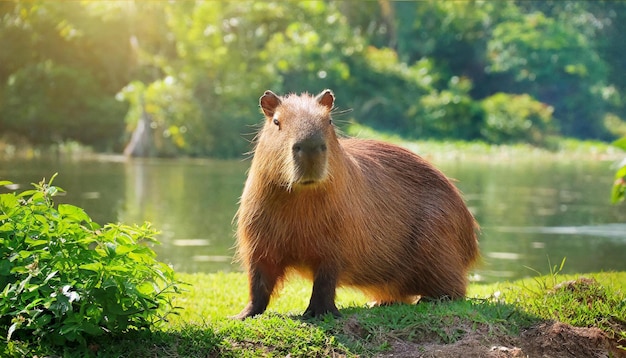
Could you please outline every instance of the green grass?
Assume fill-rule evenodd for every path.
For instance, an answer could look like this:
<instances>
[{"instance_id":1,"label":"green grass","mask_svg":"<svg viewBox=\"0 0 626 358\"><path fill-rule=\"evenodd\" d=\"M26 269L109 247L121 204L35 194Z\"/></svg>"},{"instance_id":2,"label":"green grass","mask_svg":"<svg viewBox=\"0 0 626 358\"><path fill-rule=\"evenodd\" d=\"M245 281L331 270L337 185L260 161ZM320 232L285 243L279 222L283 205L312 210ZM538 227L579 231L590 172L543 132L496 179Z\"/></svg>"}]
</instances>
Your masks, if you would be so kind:
<instances>
[{"instance_id":1,"label":"green grass","mask_svg":"<svg viewBox=\"0 0 626 358\"><path fill-rule=\"evenodd\" d=\"M467 300L450 302L432 302L409 305L368 308L366 298L356 290L339 289L337 303L343 315L342 319L303 320L300 315L308 303L311 283L295 277L287 282L280 295L272 301L266 314L240 322L227 318L243 308L247 299L247 285L245 276L241 273L181 274L178 277L189 284L174 303L182 309L166 325L153 331L132 332L122 337L107 337L91 342L88 348L70 347L57 348L22 342L11 342L0 350L1 356L41 356L158 357L269 356L369 356L386 351L395 340L452 343L468 332L481 329L486 335L516 335L523 329L543 320L557 320L582 327L593 326L599 327L617 340L626 341L626 273L590 273L584 276L595 280L553 289L557 283L574 279L581 275L561 275L555 274L517 281L485 285L471 284Z\"/></svg>"},{"instance_id":2,"label":"green grass","mask_svg":"<svg viewBox=\"0 0 626 358\"><path fill-rule=\"evenodd\" d=\"M431 139L423 140L407 139L396 133L388 133L377 131L369 127L356 123L350 123L344 127L344 132L349 136L367 139L376 139L400 145L420 155L433 159L457 159L488 160L513 157L517 160L558 159L570 159L575 160L582 155L589 157L615 159L623 157L624 152L608 143L597 141L557 137L550 137L544 147L538 147L526 143L492 144L481 141L435 140Z\"/></svg>"},{"instance_id":3,"label":"green grass","mask_svg":"<svg viewBox=\"0 0 626 358\"><path fill-rule=\"evenodd\" d=\"M497 300L515 305L518 309L538 318L558 321L581 327L597 327L606 332L609 337L621 341L621 344L626 345L626 273L601 273L582 275L561 275L555 274L517 281L512 284L506 283L493 284L485 287L473 286L470 293L480 297L491 292L492 297L497 296Z\"/></svg>"}]
</instances>

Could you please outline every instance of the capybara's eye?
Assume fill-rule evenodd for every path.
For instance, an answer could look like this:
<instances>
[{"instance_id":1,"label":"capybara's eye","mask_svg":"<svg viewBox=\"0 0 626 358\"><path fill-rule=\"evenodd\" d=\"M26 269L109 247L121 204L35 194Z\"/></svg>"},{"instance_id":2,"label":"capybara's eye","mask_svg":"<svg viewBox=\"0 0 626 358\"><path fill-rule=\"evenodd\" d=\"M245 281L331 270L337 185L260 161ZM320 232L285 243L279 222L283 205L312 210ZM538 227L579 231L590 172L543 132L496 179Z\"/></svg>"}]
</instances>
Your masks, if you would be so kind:
<instances>
[{"instance_id":1,"label":"capybara's eye","mask_svg":"<svg viewBox=\"0 0 626 358\"><path fill-rule=\"evenodd\" d=\"M280 125L280 123L278 119L279 118L274 117L273 119L273 123L278 126Z\"/></svg>"},{"instance_id":2,"label":"capybara's eye","mask_svg":"<svg viewBox=\"0 0 626 358\"><path fill-rule=\"evenodd\" d=\"M330 123L332 126L333 122L331 118L329 121L329 125Z\"/></svg>"}]
</instances>

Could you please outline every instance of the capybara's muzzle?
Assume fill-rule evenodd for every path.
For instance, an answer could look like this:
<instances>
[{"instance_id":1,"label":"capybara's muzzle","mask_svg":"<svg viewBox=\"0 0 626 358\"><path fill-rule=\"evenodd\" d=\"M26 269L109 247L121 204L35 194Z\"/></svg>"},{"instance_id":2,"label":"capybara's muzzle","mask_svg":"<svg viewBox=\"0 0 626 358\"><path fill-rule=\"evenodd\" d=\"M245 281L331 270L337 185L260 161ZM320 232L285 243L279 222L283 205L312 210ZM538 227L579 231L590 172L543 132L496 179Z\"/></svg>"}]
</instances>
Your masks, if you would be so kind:
<instances>
[{"instance_id":1,"label":"capybara's muzzle","mask_svg":"<svg viewBox=\"0 0 626 358\"><path fill-rule=\"evenodd\" d=\"M298 184L306 185L315 183L325 179L327 168L327 145L325 139L321 133L316 133L295 142L292 147L294 166L296 176L294 182Z\"/></svg>"}]
</instances>

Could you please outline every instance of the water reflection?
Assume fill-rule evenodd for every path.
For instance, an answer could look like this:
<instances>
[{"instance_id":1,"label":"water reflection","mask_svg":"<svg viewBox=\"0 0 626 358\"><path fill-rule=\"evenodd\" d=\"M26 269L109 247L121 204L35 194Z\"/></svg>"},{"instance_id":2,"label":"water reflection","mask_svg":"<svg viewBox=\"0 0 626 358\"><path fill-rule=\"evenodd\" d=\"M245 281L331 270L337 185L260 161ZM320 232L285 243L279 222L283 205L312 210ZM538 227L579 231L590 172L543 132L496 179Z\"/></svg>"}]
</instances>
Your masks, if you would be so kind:
<instances>
[{"instance_id":1,"label":"water reflection","mask_svg":"<svg viewBox=\"0 0 626 358\"><path fill-rule=\"evenodd\" d=\"M518 278L537 274L533 270L548 273L553 265L567 257L564 272L584 272L606 270L626 270L626 206L610 206L608 199L613 174L609 162L586 160L572 161L476 162L453 159L436 163L448 176L455 178L470 208L481 225L480 245L485 263L476 271L476 278L487 281ZM68 191L55 201L71 203L83 207L94 220L101 223L116 221L140 224L149 220L161 233L158 239L163 243L155 247L160 259L170 263L179 271L194 272L211 272L221 270L238 270L240 265L232 263L234 239L233 219L242 188L248 163L239 161L195 160L121 160L106 157L106 160L0 162L0 179L12 180L22 191L32 183L59 172L55 183ZM0 188L0 192L6 192L8 188Z\"/></svg>"},{"instance_id":2,"label":"water reflection","mask_svg":"<svg viewBox=\"0 0 626 358\"><path fill-rule=\"evenodd\" d=\"M162 233L160 237L162 245L155 250L175 265L176 269L189 272L227 270L235 269L238 267L231 265L234 239L231 222L236 210L238 197L243 185L245 163L233 161L189 160L184 161L164 160L132 160L124 164L126 180L126 202L119 215L119 220L123 222L139 222L146 220L154 223Z\"/></svg>"},{"instance_id":3,"label":"water reflection","mask_svg":"<svg viewBox=\"0 0 626 358\"><path fill-rule=\"evenodd\" d=\"M482 227L481 248L485 264L476 272L486 281L535 275L537 271L548 274L552 266L566 257L564 272L583 272L607 270L626 270L626 207L609 205L608 199L613 177L610 169L611 163L591 160L565 161L538 160L517 162L513 161L497 163L446 162L438 163L446 174L459 179L458 185L465 194L465 198Z\"/></svg>"},{"instance_id":4,"label":"water reflection","mask_svg":"<svg viewBox=\"0 0 626 358\"><path fill-rule=\"evenodd\" d=\"M613 224L592 225L578 226L539 227L527 226L529 227L494 227L493 229L501 232L516 233L539 234L559 234L580 235L584 235L601 237L614 238L620 241L626 241L626 224L615 223Z\"/></svg>"}]
</instances>

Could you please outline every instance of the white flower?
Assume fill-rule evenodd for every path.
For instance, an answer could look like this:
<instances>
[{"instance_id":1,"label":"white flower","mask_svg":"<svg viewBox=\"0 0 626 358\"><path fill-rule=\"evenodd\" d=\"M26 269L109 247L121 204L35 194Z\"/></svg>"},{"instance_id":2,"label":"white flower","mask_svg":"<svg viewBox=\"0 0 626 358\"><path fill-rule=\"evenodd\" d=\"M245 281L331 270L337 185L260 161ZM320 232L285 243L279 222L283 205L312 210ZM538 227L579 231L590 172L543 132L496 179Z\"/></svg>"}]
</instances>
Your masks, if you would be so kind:
<instances>
[{"instance_id":1,"label":"white flower","mask_svg":"<svg viewBox=\"0 0 626 358\"><path fill-rule=\"evenodd\" d=\"M63 295L67 297L70 303L75 301L79 301L81 299L80 298L79 294L75 291L70 291L71 287L72 286L66 285L64 287L63 285L62 291Z\"/></svg>"}]
</instances>

